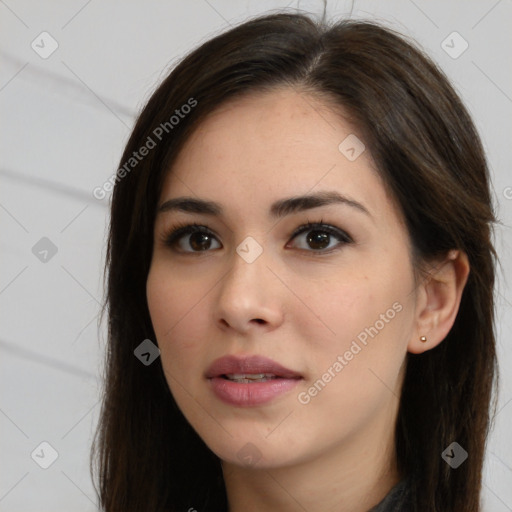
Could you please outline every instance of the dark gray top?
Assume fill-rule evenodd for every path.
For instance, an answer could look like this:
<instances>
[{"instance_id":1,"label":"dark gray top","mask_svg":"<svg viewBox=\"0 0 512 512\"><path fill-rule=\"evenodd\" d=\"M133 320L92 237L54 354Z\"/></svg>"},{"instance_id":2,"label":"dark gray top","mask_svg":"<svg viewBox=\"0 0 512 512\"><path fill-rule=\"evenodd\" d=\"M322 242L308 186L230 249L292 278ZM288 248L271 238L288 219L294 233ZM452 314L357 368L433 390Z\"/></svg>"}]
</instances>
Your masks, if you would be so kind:
<instances>
[{"instance_id":1,"label":"dark gray top","mask_svg":"<svg viewBox=\"0 0 512 512\"><path fill-rule=\"evenodd\" d=\"M409 501L410 497L410 493L407 479L404 479L393 487L385 498L381 502L367 512L408 512L411 510Z\"/></svg>"}]
</instances>

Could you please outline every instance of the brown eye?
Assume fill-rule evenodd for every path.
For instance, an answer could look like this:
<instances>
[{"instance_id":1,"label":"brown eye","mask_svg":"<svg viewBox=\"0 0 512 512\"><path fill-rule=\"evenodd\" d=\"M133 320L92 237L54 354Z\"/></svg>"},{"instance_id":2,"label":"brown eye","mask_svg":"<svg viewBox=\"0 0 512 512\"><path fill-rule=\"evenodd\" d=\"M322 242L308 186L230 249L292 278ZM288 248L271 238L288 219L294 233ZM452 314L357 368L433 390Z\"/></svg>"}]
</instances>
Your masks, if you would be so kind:
<instances>
[{"instance_id":1,"label":"brown eye","mask_svg":"<svg viewBox=\"0 0 512 512\"><path fill-rule=\"evenodd\" d=\"M189 243L190 247L191 247L196 251L206 250L210 248L212 242L212 238L209 234L200 232L197 232L190 234Z\"/></svg>"},{"instance_id":2,"label":"brown eye","mask_svg":"<svg viewBox=\"0 0 512 512\"><path fill-rule=\"evenodd\" d=\"M335 250L346 244L352 243L350 236L343 231L333 226L320 223L310 223L300 227L294 234L292 238L294 239L304 235L305 245L299 248L307 250L311 252L331 252L329 249ZM332 245L332 241L337 242Z\"/></svg>"},{"instance_id":3,"label":"brown eye","mask_svg":"<svg viewBox=\"0 0 512 512\"><path fill-rule=\"evenodd\" d=\"M216 240L215 236L207 229L203 226L195 225L187 225L174 230L165 239L165 244L173 248L177 248L178 252L187 252L192 253L206 251L212 249L212 242L213 244ZM220 248L220 243L218 246L213 248Z\"/></svg>"},{"instance_id":4,"label":"brown eye","mask_svg":"<svg viewBox=\"0 0 512 512\"><path fill-rule=\"evenodd\" d=\"M299 227L292 236L292 240L300 237L303 235L308 235L303 238L305 242L299 248L312 253L327 254L339 249L344 245L353 243L352 238L346 233L337 227L321 223L308 223ZM209 229L204 226L196 224L186 224L174 228L168 235L163 238L165 244L178 252L194 254L220 248L221 246L216 237Z\"/></svg>"},{"instance_id":5,"label":"brown eye","mask_svg":"<svg viewBox=\"0 0 512 512\"><path fill-rule=\"evenodd\" d=\"M330 239L331 235L327 233L316 230L311 230L306 238L306 239L309 246L314 249L325 249L329 244Z\"/></svg>"}]
</instances>

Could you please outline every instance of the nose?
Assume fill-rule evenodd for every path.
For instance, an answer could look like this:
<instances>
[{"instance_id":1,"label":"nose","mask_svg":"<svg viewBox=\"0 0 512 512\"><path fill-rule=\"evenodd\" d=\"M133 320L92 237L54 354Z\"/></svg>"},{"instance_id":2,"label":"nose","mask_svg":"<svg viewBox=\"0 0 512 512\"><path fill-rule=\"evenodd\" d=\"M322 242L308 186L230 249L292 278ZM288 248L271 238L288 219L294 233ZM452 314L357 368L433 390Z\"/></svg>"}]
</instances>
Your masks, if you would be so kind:
<instances>
[{"instance_id":1,"label":"nose","mask_svg":"<svg viewBox=\"0 0 512 512\"><path fill-rule=\"evenodd\" d=\"M277 328L283 321L282 297L283 291L283 286L272 271L267 266L269 262L264 251L256 260L250 263L245 260L234 250L227 271L220 282L215 303L215 318L221 329L226 330L233 329L240 333L247 333L252 330L257 329L271 330Z\"/></svg>"}]
</instances>

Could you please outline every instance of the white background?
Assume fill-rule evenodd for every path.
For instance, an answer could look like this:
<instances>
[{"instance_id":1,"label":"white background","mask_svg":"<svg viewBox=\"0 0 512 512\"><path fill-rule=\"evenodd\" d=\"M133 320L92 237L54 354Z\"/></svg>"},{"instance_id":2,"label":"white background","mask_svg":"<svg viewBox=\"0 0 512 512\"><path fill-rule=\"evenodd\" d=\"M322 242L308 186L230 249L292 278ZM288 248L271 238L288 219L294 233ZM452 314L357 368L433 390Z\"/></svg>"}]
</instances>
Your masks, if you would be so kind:
<instances>
[{"instance_id":1,"label":"white background","mask_svg":"<svg viewBox=\"0 0 512 512\"><path fill-rule=\"evenodd\" d=\"M96 499L89 476L88 459L93 430L98 420L104 329L97 326L99 309L103 298L102 271L108 220L108 201L94 199L91 192L115 172L135 116L174 61L201 42L250 16L285 6L321 13L321 2L207 0L179 1L72 1L0 0L0 156L0 215L1 237L0 297L0 512L62 511L85 512L97 510ZM395 0L391 1L329 1L328 15L364 18L377 19L416 39L447 73L473 115L484 142L492 171L497 213L502 224L498 226L496 244L503 263L498 274L498 346L502 381L496 421L488 446L484 484L484 500L486 512L512 511L512 383L511 316L507 278L512 270L510 257L512 201L511 149L512 103L511 29L512 4L510 0L449 1ZM470 44L467 50L455 60L445 52L440 44L455 30ZM44 60L30 46L45 30L59 43L56 51ZM42 237L50 238L58 252L44 264L32 253L32 248ZM45 440L59 455L49 469L43 469L31 458L32 451L49 457L50 449L38 446Z\"/></svg>"}]
</instances>

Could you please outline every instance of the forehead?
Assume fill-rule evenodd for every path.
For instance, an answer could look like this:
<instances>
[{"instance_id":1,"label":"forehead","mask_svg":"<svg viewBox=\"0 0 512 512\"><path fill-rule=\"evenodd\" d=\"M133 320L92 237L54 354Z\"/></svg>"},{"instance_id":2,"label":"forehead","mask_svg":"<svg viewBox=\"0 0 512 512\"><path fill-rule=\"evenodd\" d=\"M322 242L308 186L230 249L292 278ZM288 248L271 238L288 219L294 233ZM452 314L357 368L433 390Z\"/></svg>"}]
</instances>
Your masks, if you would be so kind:
<instances>
[{"instance_id":1,"label":"forehead","mask_svg":"<svg viewBox=\"0 0 512 512\"><path fill-rule=\"evenodd\" d=\"M308 94L290 89L280 89L275 91L255 94L227 102L208 116L185 143L166 178L161 199L183 195L198 196L223 203L230 203L235 211L262 208L282 197L329 189L357 199L380 208L390 208L390 202L370 154L365 150L354 160L347 158L343 144L345 140L363 142L361 134L342 114L342 110L333 107Z\"/></svg>"},{"instance_id":2,"label":"forehead","mask_svg":"<svg viewBox=\"0 0 512 512\"><path fill-rule=\"evenodd\" d=\"M214 162L225 161L246 160L243 169L250 169L253 164L265 162L272 160L275 170L282 163L281 171L285 171L291 162L295 165L301 160L308 164L312 160L318 160L320 153L334 161L339 157L338 145L348 135L357 131L332 108L305 93L286 88L268 92L251 94L228 102L218 108L206 117L186 143L174 167L180 167L180 160L203 160L206 165L213 156Z\"/></svg>"}]
</instances>

